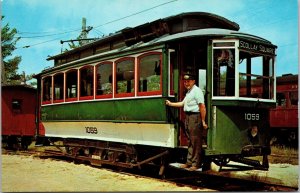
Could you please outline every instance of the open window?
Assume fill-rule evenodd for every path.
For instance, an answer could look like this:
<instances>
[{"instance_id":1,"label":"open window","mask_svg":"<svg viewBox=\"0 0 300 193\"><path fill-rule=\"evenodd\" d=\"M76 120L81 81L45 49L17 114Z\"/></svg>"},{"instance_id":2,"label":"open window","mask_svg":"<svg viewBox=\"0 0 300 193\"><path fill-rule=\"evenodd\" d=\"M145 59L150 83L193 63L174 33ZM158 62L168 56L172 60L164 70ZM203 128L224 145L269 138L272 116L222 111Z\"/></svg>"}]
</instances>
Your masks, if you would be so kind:
<instances>
[{"instance_id":1,"label":"open window","mask_svg":"<svg viewBox=\"0 0 300 193\"><path fill-rule=\"evenodd\" d=\"M233 48L221 48L219 49L214 49L213 54L214 63L213 64L213 78L214 76L213 86L214 90L213 91L214 96L234 96L235 94L235 49Z\"/></svg>"},{"instance_id":2,"label":"open window","mask_svg":"<svg viewBox=\"0 0 300 193\"><path fill-rule=\"evenodd\" d=\"M66 101L73 101L78 99L77 95L78 89L78 70L73 70L75 69L68 71L66 74Z\"/></svg>"},{"instance_id":3,"label":"open window","mask_svg":"<svg viewBox=\"0 0 300 193\"><path fill-rule=\"evenodd\" d=\"M240 51L239 72L239 96L242 97L261 99L274 99L274 84L273 63L273 58L269 56L265 56L257 53L253 53L244 51Z\"/></svg>"},{"instance_id":4,"label":"open window","mask_svg":"<svg viewBox=\"0 0 300 193\"><path fill-rule=\"evenodd\" d=\"M79 70L80 72L80 99L82 100L89 99L93 99L94 92L94 67L92 66L85 66Z\"/></svg>"},{"instance_id":5,"label":"open window","mask_svg":"<svg viewBox=\"0 0 300 193\"><path fill-rule=\"evenodd\" d=\"M151 52L142 55L138 57L138 87L138 95L142 96L145 95L155 95L160 94L162 93L161 86L161 80L162 60L161 58L162 56L160 52Z\"/></svg>"},{"instance_id":6,"label":"open window","mask_svg":"<svg viewBox=\"0 0 300 193\"><path fill-rule=\"evenodd\" d=\"M113 93L112 86L112 80L113 76L112 75L113 73L112 69L113 63L111 62L102 62L96 66L96 98L111 98Z\"/></svg>"},{"instance_id":7,"label":"open window","mask_svg":"<svg viewBox=\"0 0 300 193\"><path fill-rule=\"evenodd\" d=\"M63 73L59 73L59 74L54 75L54 102L63 102L64 96L63 90L64 86L64 75Z\"/></svg>"},{"instance_id":8,"label":"open window","mask_svg":"<svg viewBox=\"0 0 300 193\"><path fill-rule=\"evenodd\" d=\"M118 60L115 62L116 68L115 76L116 78L116 86L115 84L116 97L127 97L134 96L135 92L134 87L135 89L135 67L134 63L135 59L132 57L125 57L127 58L122 58Z\"/></svg>"},{"instance_id":9,"label":"open window","mask_svg":"<svg viewBox=\"0 0 300 193\"><path fill-rule=\"evenodd\" d=\"M52 99L52 76L48 76L42 79L42 104L47 104L51 103Z\"/></svg>"},{"instance_id":10,"label":"open window","mask_svg":"<svg viewBox=\"0 0 300 193\"><path fill-rule=\"evenodd\" d=\"M230 40L220 40L218 41L214 41L213 44L213 96L216 97L236 97L236 92L235 92L237 81L235 73L236 69L236 41Z\"/></svg>"}]
</instances>

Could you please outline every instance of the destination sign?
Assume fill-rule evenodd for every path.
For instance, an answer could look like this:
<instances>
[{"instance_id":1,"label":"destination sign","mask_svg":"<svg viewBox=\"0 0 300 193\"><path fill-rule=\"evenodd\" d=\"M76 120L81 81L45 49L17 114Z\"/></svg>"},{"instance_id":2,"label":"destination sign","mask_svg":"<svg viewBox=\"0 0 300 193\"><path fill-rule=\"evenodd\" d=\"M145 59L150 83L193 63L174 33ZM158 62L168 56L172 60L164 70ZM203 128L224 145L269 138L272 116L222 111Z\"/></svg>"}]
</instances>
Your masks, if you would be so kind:
<instances>
[{"instance_id":1,"label":"destination sign","mask_svg":"<svg viewBox=\"0 0 300 193\"><path fill-rule=\"evenodd\" d=\"M275 47L268 47L264 45L251 42L248 42L240 40L239 47L239 48L251 51L262 53L275 55Z\"/></svg>"}]
</instances>

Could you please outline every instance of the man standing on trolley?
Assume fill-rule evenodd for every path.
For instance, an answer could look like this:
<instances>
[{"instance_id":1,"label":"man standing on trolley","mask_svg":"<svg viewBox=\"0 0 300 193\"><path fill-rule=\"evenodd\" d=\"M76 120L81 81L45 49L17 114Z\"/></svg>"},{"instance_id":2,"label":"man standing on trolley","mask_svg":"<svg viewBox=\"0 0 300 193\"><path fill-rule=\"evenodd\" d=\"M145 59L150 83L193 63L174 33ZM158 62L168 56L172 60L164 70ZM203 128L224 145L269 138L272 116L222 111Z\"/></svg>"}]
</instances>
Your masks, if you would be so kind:
<instances>
[{"instance_id":1,"label":"man standing on trolley","mask_svg":"<svg viewBox=\"0 0 300 193\"><path fill-rule=\"evenodd\" d=\"M190 73L186 73L183 78L184 80L184 87L188 90L184 99L180 102L171 102L168 100L166 100L166 105L173 107L183 107L186 116L185 121L185 128L187 132L188 138L188 150L187 159L186 163L179 166L182 168L187 168L191 171L195 171L201 167L201 157L202 141L202 137L203 129L207 129L207 125L205 121L206 112L206 108L204 102L204 97L203 93L201 89L195 85L195 75Z\"/></svg>"}]
</instances>

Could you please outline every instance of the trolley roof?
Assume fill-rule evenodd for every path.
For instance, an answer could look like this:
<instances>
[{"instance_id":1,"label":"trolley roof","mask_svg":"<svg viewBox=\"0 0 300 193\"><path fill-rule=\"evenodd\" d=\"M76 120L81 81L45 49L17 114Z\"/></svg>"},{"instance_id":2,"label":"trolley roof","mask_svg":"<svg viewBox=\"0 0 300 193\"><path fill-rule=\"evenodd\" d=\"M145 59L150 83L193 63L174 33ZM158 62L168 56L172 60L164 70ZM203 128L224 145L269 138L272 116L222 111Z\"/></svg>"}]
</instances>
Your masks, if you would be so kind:
<instances>
[{"instance_id":1,"label":"trolley roof","mask_svg":"<svg viewBox=\"0 0 300 193\"><path fill-rule=\"evenodd\" d=\"M49 57L47 60L59 59L75 53L83 51L92 47L96 49L99 47L104 47L108 44L113 44L117 42L119 44L129 46L137 43L141 41L143 42L147 42L159 37L169 34L170 35L187 31L199 29L212 28L219 28L232 30L239 31L239 25L225 18L211 13L201 12L189 12L187 13L183 13L173 16L168 17L143 24L132 28L130 27L125 28L115 33L77 48L71 50L54 56Z\"/></svg>"}]
</instances>

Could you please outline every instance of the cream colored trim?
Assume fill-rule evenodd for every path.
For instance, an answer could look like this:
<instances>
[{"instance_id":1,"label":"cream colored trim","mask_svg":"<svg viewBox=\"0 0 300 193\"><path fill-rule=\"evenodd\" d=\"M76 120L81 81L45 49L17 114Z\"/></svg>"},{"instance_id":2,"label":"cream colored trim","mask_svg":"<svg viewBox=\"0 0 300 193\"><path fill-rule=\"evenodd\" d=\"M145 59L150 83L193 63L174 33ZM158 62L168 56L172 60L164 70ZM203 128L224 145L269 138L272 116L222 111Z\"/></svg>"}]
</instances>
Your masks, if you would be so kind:
<instances>
[{"instance_id":1,"label":"cream colored trim","mask_svg":"<svg viewBox=\"0 0 300 193\"><path fill-rule=\"evenodd\" d=\"M50 137L73 138L87 139L117 142L132 144L149 145L167 147L176 147L177 135L173 124L166 124L144 123L124 123L102 122L43 122L45 129L45 136Z\"/></svg>"}]
</instances>

